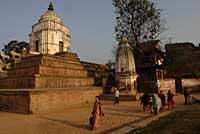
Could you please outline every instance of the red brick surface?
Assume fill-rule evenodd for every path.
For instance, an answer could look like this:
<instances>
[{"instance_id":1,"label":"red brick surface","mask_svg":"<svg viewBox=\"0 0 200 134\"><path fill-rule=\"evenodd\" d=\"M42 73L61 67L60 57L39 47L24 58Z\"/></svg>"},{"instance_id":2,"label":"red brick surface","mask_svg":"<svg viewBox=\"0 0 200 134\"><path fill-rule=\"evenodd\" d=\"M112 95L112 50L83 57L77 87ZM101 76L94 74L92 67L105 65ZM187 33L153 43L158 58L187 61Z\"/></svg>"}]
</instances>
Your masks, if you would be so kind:
<instances>
[{"instance_id":1,"label":"red brick surface","mask_svg":"<svg viewBox=\"0 0 200 134\"><path fill-rule=\"evenodd\" d=\"M60 56L52 55L40 55L29 57L16 64L13 69L8 70L8 77L6 78L0 78L0 88L11 88L13 89L18 88L16 89L25 88L60 88L73 87L86 86L90 86L94 85L94 78L92 78L88 77L88 73L87 71L77 56L77 54L69 52L66 52L59 55Z\"/></svg>"},{"instance_id":2,"label":"red brick surface","mask_svg":"<svg viewBox=\"0 0 200 134\"><path fill-rule=\"evenodd\" d=\"M32 114L38 113L42 113L60 110L73 105L73 106L82 104L86 104L86 102L91 103L94 101L95 96L100 95L101 92L102 94L102 88L100 87L78 87L76 88L56 89L50 89L30 90L6 90L0 91L0 104L1 110L6 111L21 113L26 113L24 114L30 113L34 113Z\"/></svg>"}]
</instances>

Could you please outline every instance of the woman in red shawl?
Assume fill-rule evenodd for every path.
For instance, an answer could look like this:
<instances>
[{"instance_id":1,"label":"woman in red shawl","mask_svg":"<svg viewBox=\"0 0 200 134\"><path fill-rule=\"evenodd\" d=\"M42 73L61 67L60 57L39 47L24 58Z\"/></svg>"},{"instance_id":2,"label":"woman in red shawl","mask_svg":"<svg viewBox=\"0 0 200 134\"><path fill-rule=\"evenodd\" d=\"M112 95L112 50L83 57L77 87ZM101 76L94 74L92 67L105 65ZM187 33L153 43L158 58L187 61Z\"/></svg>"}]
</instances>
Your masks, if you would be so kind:
<instances>
[{"instance_id":1,"label":"woman in red shawl","mask_svg":"<svg viewBox=\"0 0 200 134\"><path fill-rule=\"evenodd\" d=\"M100 120L100 116L103 115L104 115L101 107L102 103L100 102L100 98L101 97L97 96L96 95L95 100L93 108L93 112L91 113L90 120L90 125L92 130L97 129L99 125Z\"/></svg>"},{"instance_id":2,"label":"woman in red shawl","mask_svg":"<svg viewBox=\"0 0 200 134\"><path fill-rule=\"evenodd\" d=\"M170 92L172 91L170 89L167 94L168 100L168 104L167 102L168 106L168 110L169 109L173 108L173 106L175 103L173 99L174 95Z\"/></svg>"}]
</instances>

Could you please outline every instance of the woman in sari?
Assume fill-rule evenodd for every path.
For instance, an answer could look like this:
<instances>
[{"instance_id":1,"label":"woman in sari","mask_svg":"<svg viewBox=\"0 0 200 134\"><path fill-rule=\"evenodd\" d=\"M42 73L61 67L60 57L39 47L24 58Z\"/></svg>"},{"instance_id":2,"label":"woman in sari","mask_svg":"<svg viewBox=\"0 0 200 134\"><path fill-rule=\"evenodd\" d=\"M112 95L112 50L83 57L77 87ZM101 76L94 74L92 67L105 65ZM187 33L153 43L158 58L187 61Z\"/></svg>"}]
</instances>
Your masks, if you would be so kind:
<instances>
[{"instance_id":1,"label":"woman in sari","mask_svg":"<svg viewBox=\"0 0 200 134\"><path fill-rule=\"evenodd\" d=\"M168 109L174 108L173 107L175 103L173 99L174 95L170 92L172 91L170 89L167 94L168 100L168 104L167 102L168 106Z\"/></svg>"},{"instance_id":2,"label":"woman in sari","mask_svg":"<svg viewBox=\"0 0 200 134\"><path fill-rule=\"evenodd\" d=\"M158 96L161 100L162 105L160 110L164 110L165 104L166 106L165 96L162 90L160 90L160 94L159 92Z\"/></svg>"},{"instance_id":3,"label":"woman in sari","mask_svg":"<svg viewBox=\"0 0 200 134\"><path fill-rule=\"evenodd\" d=\"M97 129L99 127L100 117L102 115L104 115L101 107L102 105L101 101L100 103L100 98L101 97L97 96L95 98L94 107L93 105L93 110L90 117L90 125L92 130Z\"/></svg>"}]
</instances>

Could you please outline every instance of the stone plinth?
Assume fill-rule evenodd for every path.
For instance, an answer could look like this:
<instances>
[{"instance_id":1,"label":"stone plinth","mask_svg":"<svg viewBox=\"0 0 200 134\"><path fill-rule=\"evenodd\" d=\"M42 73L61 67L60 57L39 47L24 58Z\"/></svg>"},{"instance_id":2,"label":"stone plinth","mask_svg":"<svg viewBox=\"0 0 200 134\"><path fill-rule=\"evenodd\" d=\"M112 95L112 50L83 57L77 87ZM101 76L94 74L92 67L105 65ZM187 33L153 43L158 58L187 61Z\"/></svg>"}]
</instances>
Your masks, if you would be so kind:
<instances>
[{"instance_id":1,"label":"stone plinth","mask_svg":"<svg viewBox=\"0 0 200 134\"><path fill-rule=\"evenodd\" d=\"M90 77L88 77L87 71L80 61L77 55L77 54L70 52L62 52L64 53L59 53L55 55L40 55L29 57L16 64L13 69L8 70L8 77L4 78L0 78L0 88L10 88L14 89L25 88L60 88L73 87L88 86L92 86L94 83L94 78Z\"/></svg>"},{"instance_id":2,"label":"stone plinth","mask_svg":"<svg viewBox=\"0 0 200 134\"><path fill-rule=\"evenodd\" d=\"M94 97L101 94L102 92L102 88L100 87L72 87L74 88L56 89L17 89L1 89L0 92L0 109L4 111L14 112L28 114L33 114L50 112L64 109L64 108L80 104L93 103L94 99Z\"/></svg>"}]
</instances>

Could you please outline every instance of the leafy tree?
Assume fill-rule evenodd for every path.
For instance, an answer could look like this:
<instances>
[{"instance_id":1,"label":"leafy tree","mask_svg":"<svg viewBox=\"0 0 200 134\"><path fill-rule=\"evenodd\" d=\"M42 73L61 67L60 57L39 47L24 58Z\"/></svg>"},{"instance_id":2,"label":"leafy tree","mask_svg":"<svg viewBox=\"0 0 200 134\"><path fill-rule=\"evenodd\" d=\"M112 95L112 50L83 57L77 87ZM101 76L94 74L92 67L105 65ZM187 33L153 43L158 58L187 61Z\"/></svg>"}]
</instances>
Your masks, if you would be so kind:
<instances>
[{"instance_id":1,"label":"leafy tree","mask_svg":"<svg viewBox=\"0 0 200 134\"><path fill-rule=\"evenodd\" d=\"M11 52L14 51L18 53L21 53L24 48L27 50L29 50L29 44L27 42L23 41L19 42L17 40L13 40L11 41L6 45L4 45L4 49L2 49L2 52L3 50L6 55L11 55Z\"/></svg>"},{"instance_id":2,"label":"leafy tree","mask_svg":"<svg viewBox=\"0 0 200 134\"><path fill-rule=\"evenodd\" d=\"M152 40L156 38L164 29L164 19L161 18L161 9L156 8L156 4L155 3L148 0L113 0L113 4L115 8L115 12L117 16L116 19L117 22L115 28L116 35L116 39L119 41L120 38L124 35L128 37L130 41L133 46L138 45L138 44L147 40Z\"/></svg>"}]
</instances>

